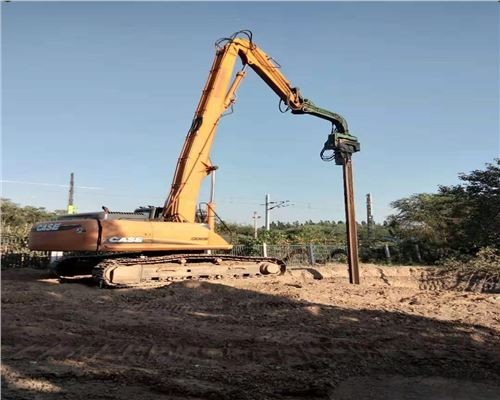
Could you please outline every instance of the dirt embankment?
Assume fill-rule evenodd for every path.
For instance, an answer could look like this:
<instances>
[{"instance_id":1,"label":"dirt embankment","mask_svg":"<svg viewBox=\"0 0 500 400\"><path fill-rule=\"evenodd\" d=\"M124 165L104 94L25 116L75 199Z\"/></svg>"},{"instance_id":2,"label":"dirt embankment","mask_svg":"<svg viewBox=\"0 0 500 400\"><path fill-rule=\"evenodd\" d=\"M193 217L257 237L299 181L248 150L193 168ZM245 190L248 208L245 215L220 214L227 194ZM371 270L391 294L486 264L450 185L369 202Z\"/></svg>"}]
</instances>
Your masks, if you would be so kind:
<instances>
[{"instance_id":1,"label":"dirt embankment","mask_svg":"<svg viewBox=\"0 0 500 400\"><path fill-rule=\"evenodd\" d=\"M45 272L27 269L2 272L2 398L9 399L293 399L498 399L500 376L500 296L432 289L421 276L428 270L415 268L398 269L369 266L362 268L362 285L352 286L347 283L345 269L320 269L323 280L312 279L316 271L295 271L285 277L173 283L166 287L146 289L104 290L83 283L61 284Z\"/></svg>"}]
</instances>

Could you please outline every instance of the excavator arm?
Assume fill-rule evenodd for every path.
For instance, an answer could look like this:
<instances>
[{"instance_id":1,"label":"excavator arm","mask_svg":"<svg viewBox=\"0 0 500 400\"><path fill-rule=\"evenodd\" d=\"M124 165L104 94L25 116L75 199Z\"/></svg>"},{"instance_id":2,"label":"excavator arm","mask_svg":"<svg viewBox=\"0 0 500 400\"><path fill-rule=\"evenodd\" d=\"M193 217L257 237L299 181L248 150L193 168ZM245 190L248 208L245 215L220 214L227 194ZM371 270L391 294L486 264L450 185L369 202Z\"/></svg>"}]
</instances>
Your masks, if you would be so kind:
<instances>
[{"instance_id":1,"label":"excavator arm","mask_svg":"<svg viewBox=\"0 0 500 400\"><path fill-rule=\"evenodd\" d=\"M218 124L222 115L235 101L235 94L246 73L246 68L250 67L278 96L283 104L294 114L309 114L332 122L332 131L321 153L321 158L328 161L334 158L339 165L341 158L359 150L359 144L354 136L349 135L347 123L341 115L318 107L308 99L303 98L298 88L292 86L269 56L253 43L250 31L241 31L228 38L220 39L216 44L216 55L178 161L170 193L164 206L163 217L166 221L183 222L194 222L198 197L203 179L214 170L209 157ZM242 60L243 67L233 79L233 72L237 58ZM324 156L325 151L332 151L334 155ZM245 34L247 38L238 37L238 34Z\"/></svg>"}]
</instances>

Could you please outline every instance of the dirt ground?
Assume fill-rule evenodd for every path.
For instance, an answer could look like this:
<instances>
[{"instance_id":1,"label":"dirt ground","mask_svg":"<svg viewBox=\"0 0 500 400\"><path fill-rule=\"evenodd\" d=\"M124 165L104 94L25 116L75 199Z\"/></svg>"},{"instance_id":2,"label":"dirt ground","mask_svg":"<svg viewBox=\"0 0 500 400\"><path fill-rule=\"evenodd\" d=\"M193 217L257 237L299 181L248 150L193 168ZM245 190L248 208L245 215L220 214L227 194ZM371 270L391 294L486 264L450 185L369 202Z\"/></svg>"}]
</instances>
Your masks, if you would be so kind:
<instances>
[{"instance_id":1,"label":"dirt ground","mask_svg":"<svg viewBox=\"0 0 500 400\"><path fill-rule=\"evenodd\" d=\"M60 283L45 271L26 269L2 271L2 399L273 399L366 399L431 400L500 399L500 346L500 295L444 290L435 282L425 281L426 269L362 267L362 285L348 285L344 267L320 269L323 279L317 281L318 271L299 270L280 278L259 278L216 281L186 281L149 289L100 289L88 283Z\"/></svg>"}]
</instances>

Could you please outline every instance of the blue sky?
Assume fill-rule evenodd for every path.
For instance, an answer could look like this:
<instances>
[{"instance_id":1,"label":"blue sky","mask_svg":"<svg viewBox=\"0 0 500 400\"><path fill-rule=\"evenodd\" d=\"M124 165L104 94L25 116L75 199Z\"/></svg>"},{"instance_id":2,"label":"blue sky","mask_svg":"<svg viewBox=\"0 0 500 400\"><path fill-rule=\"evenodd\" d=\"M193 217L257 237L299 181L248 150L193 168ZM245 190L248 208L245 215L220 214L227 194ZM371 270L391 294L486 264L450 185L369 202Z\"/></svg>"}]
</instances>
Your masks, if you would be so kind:
<instances>
[{"instance_id":1,"label":"blue sky","mask_svg":"<svg viewBox=\"0 0 500 400\"><path fill-rule=\"evenodd\" d=\"M435 192L439 184L457 184L457 174L480 168L499 155L498 47L499 19L497 3L359 3L351 2L236 3L110 2L2 3L2 195L17 202L55 209L65 207L68 192L65 187L15 183L6 181L45 183L65 185L74 171L77 185L99 189L77 188L75 198L79 211L92 211L106 205L113 210L130 210L139 205L162 204L167 196L178 156L213 59L215 40L241 29L252 29L255 42L282 65L282 73L308 97L320 106L342 114L361 143L362 151L354 155L355 191L358 220L365 219L365 193L373 193L375 220L381 222L391 211L389 202L419 192ZM262 215L264 195L270 192L272 200L290 200L295 206L273 210L273 220L344 220L341 167L320 161L319 154L330 128L327 122L308 116L296 116L278 112L278 97L250 70L240 89L234 114L222 119L212 153L213 162L220 167L217 174L218 213L228 221L250 223L254 209ZM201 201L205 201L208 184L202 191Z\"/></svg>"}]
</instances>

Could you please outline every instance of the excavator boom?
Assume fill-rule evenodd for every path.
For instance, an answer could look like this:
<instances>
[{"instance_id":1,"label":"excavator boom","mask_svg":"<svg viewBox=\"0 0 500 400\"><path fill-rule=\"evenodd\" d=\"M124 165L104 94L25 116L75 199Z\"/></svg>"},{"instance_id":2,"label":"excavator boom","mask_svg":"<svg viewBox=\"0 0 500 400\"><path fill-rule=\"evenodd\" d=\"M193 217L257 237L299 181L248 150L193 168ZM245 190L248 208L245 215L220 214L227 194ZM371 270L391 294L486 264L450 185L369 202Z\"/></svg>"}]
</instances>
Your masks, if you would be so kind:
<instances>
[{"instance_id":1,"label":"excavator boom","mask_svg":"<svg viewBox=\"0 0 500 400\"><path fill-rule=\"evenodd\" d=\"M219 121L225 110L235 102L235 95L238 88L245 75L247 66L254 70L261 79L277 94L280 99L293 114L309 114L327 120L332 123L333 131L348 135L347 121L340 115L316 106L312 101L303 98L298 88L291 85L271 58L251 40L251 35L248 39L234 36L216 42L216 55L183 147L177 165L170 193L165 203L163 216L166 221L187 222L194 222L198 197L202 181L212 171L212 167L209 156ZM243 69L237 73L233 80L233 72L238 58L242 60Z\"/></svg>"}]
</instances>

